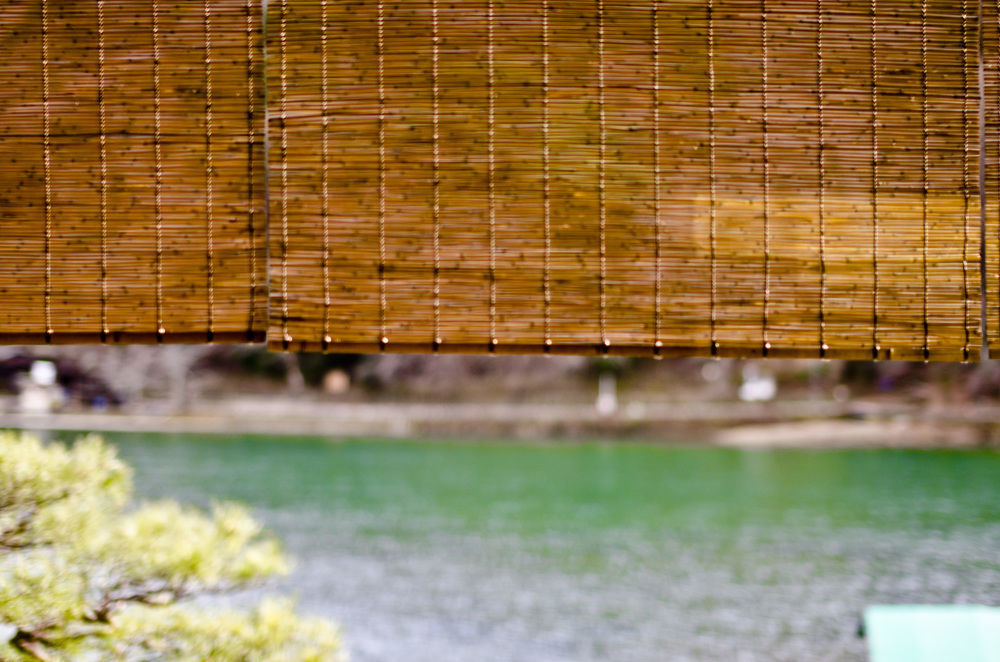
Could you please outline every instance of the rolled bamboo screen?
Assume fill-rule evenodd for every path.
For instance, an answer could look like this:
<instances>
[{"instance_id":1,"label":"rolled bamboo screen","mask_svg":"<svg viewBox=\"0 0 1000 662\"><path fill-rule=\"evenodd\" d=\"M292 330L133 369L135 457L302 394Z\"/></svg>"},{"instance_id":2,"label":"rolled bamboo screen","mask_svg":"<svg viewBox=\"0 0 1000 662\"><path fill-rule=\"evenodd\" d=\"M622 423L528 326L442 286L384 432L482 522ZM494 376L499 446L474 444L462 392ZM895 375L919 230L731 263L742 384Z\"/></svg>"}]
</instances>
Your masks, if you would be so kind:
<instances>
[{"instance_id":1,"label":"rolled bamboo screen","mask_svg":"<svg viewBox=\"0 0 1000 662\"><path fill-rule=\"evenodd\" d=\"M269 0L263 36L258 0L92 0L16 0L0 7L0 342L240 341L268 336L274 349L581 353L975 360L985 327L992 347L1000 324L1000 35L997 4L975 0L559 0ZM263 162L266 105L269 163Z\"/></svg>"},{"instance_id":2,"label":"rolled bamboo screen","mask_svg":"<svg viewBox=\"0 0 1000 662\"><path fill-rule=\"evenodd\" d=\"M23 0L0 3L0 328L0 342L260 341L266 320L262 62L261 15L257 0L93 0L87 1Z\"/></svg>"},{"instance_id":3,"label":"rolled bamboo screen","mask_svg":"<svg viewBox=\"0 0 1000 662\"><path fill-rule=\"evenodd\" d=\"M975 3L937 0L794 1L432 0L341 2L274 0L267 19L272 287L270 343L278 348L347 350L563 352L964 360L975 357L980 347L978 29Z\"/></svg>"}]
</instances>

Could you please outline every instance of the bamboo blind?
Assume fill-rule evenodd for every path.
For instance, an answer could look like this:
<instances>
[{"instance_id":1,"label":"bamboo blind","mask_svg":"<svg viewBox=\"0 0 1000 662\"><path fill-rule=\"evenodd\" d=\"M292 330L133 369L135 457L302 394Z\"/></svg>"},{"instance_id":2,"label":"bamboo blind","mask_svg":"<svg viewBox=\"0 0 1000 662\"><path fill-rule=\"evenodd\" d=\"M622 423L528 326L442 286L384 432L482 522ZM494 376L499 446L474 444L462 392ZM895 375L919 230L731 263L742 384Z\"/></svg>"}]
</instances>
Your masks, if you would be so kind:
<instances>
[{"instance_id":1,"label":"bamboo blind","mask_svg":"<svg viewBox=\"0 0 1000 662\"><path fill-rule=\"evenodd\" d=\"M271 344L288 348L753 355L964 360L979 351L978 23L972 3L936 0L797 1L441 0L338 2L282 0L271 3L268 19L272 237Z\"/></svg>"},{"instance_id":2,"label":"bamboo blind","mask_svg":"<svg viewBox=\"0 0 1000 662\"><path fill-rule=\"evenodd\" d=\"M965 360L977 358L984 327L993 348L1000 323L1000 3L983 0L269 0L263 31L259 0L18 0L0 7L0 342L240 341L268 336L272 348L293 350L523 352Z\"/></svg>"},{"instance_id":3,"label":"bamboo blind","mask_svg":"<svg viewBox=\"0 0 1000 662\"><path fill-rule=\"evenodd\" d=\"M0 342L193 342L262 339L266 317L263 170L262 34L260 8L255 0L91 0L87 1L27 0L0 3L0 286Z\"/></svg>"}]
</instances>

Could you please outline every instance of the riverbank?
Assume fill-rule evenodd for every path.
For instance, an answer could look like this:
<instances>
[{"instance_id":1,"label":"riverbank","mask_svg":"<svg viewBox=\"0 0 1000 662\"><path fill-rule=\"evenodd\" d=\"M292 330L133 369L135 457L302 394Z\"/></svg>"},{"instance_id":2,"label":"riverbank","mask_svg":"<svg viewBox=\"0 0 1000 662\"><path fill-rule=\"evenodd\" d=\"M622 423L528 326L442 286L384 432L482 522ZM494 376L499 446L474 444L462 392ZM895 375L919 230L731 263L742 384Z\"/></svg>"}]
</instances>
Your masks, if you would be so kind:
<instances>
[{"instance_id":1,"label":"riverbank","mask_svg":"<svg viewBox=\"0 0 1000 662\"><path fill-rule=\"evenodd\" d=\"M603 439L752 448L858 448L899 447L922 448L1000 448L1000 405L924 406L897 402L806 400L759 403L729 402L633 402L610 414L601 414L594 406L572 404L502 403L354 403L278 398L241 398L206 402L184 414L161 414L146 412L66 412L47 414L0 413L0 428L201 434L236 434L316 436L334 438L366 437L399 439L424 438L547 440Z\"/></svg>"}]
</instances>

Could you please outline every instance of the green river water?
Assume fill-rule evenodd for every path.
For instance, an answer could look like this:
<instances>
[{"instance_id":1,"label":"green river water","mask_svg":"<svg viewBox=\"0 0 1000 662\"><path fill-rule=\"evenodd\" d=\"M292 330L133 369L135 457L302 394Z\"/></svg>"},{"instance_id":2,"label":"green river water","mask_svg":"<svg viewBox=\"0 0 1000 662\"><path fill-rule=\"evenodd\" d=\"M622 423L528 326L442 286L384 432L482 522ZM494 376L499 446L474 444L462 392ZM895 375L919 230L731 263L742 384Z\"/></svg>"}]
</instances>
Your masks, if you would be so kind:
<instances>
[{"instance_id":1,"label":"green river water","mask_svg":"<svg viewBox=\"0 0 1000 662\"><path fill-rule=\"evenodd\" d=\"M564 662L693 660L758 661L865 660L866 648L855 632L862 609L872 603L1000 603L1000 454L992 452L906 451L751 451L610 444L539 445L361 441L337 443L316 439L215 438L145 435L110 435L136 470L137 489L143 497L172 497L201 504L222 499L247 501L299 561L293 574L268 588L297 594L301 608L341 622L353 662Z\"/></svg>"}]
</instances>

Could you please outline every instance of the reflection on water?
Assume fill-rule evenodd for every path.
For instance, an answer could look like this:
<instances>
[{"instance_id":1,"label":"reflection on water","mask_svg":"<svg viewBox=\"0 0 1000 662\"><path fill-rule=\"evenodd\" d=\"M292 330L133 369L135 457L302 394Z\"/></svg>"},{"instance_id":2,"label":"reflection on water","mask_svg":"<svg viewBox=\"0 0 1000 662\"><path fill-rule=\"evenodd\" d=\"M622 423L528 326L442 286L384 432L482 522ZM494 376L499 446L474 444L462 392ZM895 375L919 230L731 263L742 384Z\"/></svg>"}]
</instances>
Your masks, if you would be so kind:
<instances>
[{"instance_id":1,"label":"reflection on water","mask_svg":"<svg viewBox=\"0 0 1000 662\"><path fill-rule=\"evenodd\" d=\"M300 563L281 588L298 594L302 608L342 622L354 661L463 662L541 662L701 660L864 660L865 646L855 633L860 612L869 603L958 602L1000 604L1000 455L993 453L878 451L759 452L610 445L527 446L365 442L333 444L317 440L232 439L201 441L183 437L117 436L123 456L135 466L139 493L205 503L213 499L240 499L255 505L259 516L281 536Z\"/></svg>"}]
</instances>

